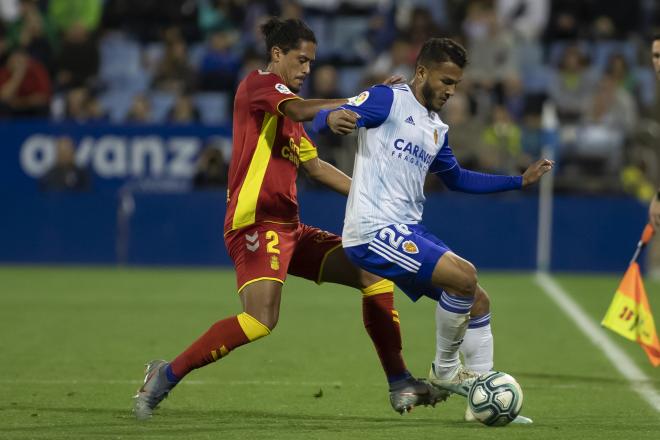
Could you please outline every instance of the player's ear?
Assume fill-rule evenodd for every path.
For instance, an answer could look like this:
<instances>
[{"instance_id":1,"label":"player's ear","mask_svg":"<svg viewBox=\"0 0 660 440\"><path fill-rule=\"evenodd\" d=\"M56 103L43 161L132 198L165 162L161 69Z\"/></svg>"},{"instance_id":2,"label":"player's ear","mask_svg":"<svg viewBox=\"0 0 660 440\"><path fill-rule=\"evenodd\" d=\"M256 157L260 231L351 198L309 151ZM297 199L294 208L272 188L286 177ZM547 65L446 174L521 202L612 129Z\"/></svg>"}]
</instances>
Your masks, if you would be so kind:
<instances>
[{"instance_id":1,"label":"player's ear","mask_svg":"<svg viewBox=\"0 0 660 440\"><path fill-rule=\"evenodd\" d=\"M283 55L283 51L277 46L273 46L270 53L272 62L279 62L281 58Z\"/></svg>"},{"instance_id":2,"label":"player's ear","mask_svg":"<svg viewBox=\"0 0 660 440\"><path fill-rule=\"evenodd\" d=\"M422 82L424 82L425 81L428 74L428 69L424 66L420 64L419 63L416 67L415 72L415 77Z\"/></svg>"}]
</instances>

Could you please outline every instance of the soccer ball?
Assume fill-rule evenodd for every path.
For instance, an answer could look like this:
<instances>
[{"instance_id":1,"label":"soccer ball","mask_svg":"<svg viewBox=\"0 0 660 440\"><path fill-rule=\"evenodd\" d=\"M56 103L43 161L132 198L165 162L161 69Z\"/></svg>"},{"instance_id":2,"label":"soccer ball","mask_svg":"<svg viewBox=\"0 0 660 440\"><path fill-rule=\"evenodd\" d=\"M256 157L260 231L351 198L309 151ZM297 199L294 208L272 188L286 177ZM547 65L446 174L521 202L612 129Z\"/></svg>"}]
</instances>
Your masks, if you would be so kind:
<instances>
[{"instance_id":1,"label":"soccer ball","mask_svg":"<svg viewBox=\"0 0 660 440\"><path fill-rule=\"evenodd\" d=\"M470 408L476 419L488 426L503 426L509 423L515 419L521 411L523 400L523 393L521 387L511 375L501 372L489 372L478 377L470 389L468 396L468 403Z\"/></svg>"}]
</instances>

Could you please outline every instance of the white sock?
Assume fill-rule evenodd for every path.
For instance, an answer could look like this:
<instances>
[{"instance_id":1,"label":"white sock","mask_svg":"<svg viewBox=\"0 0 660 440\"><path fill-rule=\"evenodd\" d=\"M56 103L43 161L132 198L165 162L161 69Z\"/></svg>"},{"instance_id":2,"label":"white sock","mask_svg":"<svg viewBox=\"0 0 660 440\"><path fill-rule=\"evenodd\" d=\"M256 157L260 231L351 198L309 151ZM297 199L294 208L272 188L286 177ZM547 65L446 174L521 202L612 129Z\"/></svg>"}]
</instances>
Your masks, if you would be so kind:
<instances>
[{"instance_id":1,"label":"white sock","mask_svg":"<svg viewBox=\"0 0 660 440\"><path fill-rule=\"evenodd\" d=\"M436 312L436 354L434 362L435 372L436 376L440 379L446 379L451 377L460 364L459 353L459 349L469 323L469 317L470 309L474 301L474 297L466 297L450 295L443 291L437 305Z\"/></svg>"},{"instance_id":2,"label":"white sock","mask_svg":"<svg viewBox=\"0 0 660 440\"><path fill-rule=\"evenodd\" d=\"M493 366L494 346L493 337L490 322L490 313L471 318L468 328L460 348L460 351L463 356L465 367L480 374L482 374L492 370Z\"/></svg>"}]
</instances>

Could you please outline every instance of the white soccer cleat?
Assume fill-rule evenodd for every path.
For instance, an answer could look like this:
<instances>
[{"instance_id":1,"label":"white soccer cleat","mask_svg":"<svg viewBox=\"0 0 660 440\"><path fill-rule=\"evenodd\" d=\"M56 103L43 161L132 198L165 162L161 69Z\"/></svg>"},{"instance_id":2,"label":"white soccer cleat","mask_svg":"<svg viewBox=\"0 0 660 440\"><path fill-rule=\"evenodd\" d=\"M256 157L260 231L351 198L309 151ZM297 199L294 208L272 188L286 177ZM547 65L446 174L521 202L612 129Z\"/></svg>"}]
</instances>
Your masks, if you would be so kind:
<instances>
[{"instance_id":1,"label":"white soccer cleat","mask_svg":"<svg viewBox=\"0 0 660 440\"><path fill-rule=\"evenodd\" d=\"M437 376L434 363L432 365L429 374L429 380L434 386L460 395L467 398L470 389L475 380L478 378L479 374L466 368L461 363L457 366L453 374L448 379L442 379Z\"/></svg>"}]
</instances>

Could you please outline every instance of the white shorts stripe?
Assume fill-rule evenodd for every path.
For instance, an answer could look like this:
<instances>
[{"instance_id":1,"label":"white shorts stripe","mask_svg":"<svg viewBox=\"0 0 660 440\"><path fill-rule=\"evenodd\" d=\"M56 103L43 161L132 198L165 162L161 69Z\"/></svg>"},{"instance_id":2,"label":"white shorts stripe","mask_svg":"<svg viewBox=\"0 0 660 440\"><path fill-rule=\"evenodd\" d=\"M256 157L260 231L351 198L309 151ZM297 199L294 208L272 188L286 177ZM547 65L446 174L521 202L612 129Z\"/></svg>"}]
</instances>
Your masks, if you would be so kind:
<instances>
[{"instance_id":1,"label":"white shorts stripe","mask_svg":"<svg viewBox=\"0 0 660 440\"><path fill-rule=\"evenodd\" d=\"M421 263L413 260L402 258L400 254L394 251L390 248L383 245L377 242L373 242L369 244L370 247L378 249L396 259L412 267L419 269L421 267Z\"/></svg>"},{"instance_id":2,"label":"white shorts stripe","mask_svg":"<svg viewBox=\"0 0 660 440\"><path fill-rule=\"evenodd\" d=\"M414 265L420 265L422 264L409 256L393 248L386 243L376 238L369 244L377 245L390 251L394 254L399 256L403 259Z\"/></svg>"},{"instance_id":3,"label":"white shorts stripe","mask_svg":"<svg viewBox=\"0 0 660 440\"><path fill-rule=\"evenodd\" d=\"M417 273L418 269L410 267L410 266L406 264L399 261L397 261L393 258L387 255L381 251L377 249L370 246L367 248L376 254L379 255L388 261L398 265L404 269L412 273Z\"/></svg>"}]
</instances>

